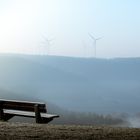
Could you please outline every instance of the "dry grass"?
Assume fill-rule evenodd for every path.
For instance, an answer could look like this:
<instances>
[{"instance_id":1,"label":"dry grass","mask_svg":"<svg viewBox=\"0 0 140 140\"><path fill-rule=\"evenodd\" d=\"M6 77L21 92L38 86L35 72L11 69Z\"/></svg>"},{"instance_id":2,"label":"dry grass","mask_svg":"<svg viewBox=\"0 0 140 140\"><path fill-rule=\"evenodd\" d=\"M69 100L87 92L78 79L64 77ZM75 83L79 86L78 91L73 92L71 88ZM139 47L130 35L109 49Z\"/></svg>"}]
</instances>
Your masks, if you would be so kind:
<instances>
[{"instance_id":1,"label":"dry grass","mask_svg":"<svg viewBox=\"0 0 140 140\"><path fill-rule=\"evenodd\" d=\"M38 140L64 140L62 139L71 140L140 140L140 129L136 128L130 128L102 127L86 126L82 126L58 125L50 125L42 124L44 125L39 124L35 124L19 123L12 123L0 122L0 140L17 140L24 139L29 140L27 139Z\"/></svg>"}]
</instances>

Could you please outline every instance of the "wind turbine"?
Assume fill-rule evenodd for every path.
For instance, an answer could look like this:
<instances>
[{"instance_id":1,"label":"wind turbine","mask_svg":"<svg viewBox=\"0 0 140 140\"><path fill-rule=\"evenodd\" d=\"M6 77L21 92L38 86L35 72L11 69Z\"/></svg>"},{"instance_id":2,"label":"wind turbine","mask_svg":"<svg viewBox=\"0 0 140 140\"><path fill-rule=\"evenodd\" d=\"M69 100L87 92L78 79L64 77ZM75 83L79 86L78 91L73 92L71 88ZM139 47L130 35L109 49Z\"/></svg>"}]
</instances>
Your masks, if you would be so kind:
<instances>
[{"instance_id":1,"label":"wind turbine","mask_svg":"<svg viewBox=\"0 0 140 140\"><path fill-rule=\"evenodd\" d=\"M98 40L102 39L102 37L97 38L93 37L90 33L88 33L90 37L94 42L94 46L95 52L94 51L95 55L95 59L96 57L96 53L97 49L96 51L96 45Z\"/></svg>"},{"instance_id":2,"label":"wind turbine","mask_svg":"<svg viewBox=\"0 0 140 140\"><path fill-rule=\"evenodd\" d=\"M44 39L47 43L48 51L48 55L50 55L50 50L51 42L55 39L48 39L48 38L43 36Z\"/></svg>"}]
</instances>

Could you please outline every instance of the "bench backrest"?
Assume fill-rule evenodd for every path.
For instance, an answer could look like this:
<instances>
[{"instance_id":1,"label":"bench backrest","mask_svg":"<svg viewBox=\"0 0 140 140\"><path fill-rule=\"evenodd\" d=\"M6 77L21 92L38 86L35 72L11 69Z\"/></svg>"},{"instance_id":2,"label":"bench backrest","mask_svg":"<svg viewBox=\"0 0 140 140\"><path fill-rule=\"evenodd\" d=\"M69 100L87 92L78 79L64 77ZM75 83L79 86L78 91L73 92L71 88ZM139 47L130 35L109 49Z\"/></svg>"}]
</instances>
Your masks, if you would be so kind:
<instances>
[{"instance_id":1,"label":"bench backrest","mask_svg":"<svg viewBox=\"0 0 140 140\"><path fill-rule=\"evenodd\" d=\"M30 111L34 112L35 110L35 106L38 106L39 111L43 113L46 113L47 112L46 105L44 103L38 102L34 102L24 101L12 100L8 100L0 99L0 108L5 109L15 110L26 111Z\"/></svg>"}]
</instances>

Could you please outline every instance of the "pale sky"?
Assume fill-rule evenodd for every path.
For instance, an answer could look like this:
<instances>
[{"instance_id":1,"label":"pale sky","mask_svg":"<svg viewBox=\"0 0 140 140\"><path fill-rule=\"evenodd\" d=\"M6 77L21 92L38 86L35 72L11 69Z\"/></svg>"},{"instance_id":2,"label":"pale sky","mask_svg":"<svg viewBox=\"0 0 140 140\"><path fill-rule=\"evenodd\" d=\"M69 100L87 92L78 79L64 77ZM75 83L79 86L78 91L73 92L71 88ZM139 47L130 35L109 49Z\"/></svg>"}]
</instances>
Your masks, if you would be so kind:
<instances>
[{"instance_id":1,"label":"pale sky","mask_svg":"<svg viewBox=\"0 0 140 140\"><path fill-rule=\"evenodd\" d=\"M103 38L97 41L97 52L97 58L127 57L140 57L140 0L0 0L0 52L11 53L41 54L54 55L70 56L79 57L94 57L94 45L93 40L89 37L88 32L96 38L101 37ZM44 38L51 40L49 44Z\"/></svg>"}]
</instances>

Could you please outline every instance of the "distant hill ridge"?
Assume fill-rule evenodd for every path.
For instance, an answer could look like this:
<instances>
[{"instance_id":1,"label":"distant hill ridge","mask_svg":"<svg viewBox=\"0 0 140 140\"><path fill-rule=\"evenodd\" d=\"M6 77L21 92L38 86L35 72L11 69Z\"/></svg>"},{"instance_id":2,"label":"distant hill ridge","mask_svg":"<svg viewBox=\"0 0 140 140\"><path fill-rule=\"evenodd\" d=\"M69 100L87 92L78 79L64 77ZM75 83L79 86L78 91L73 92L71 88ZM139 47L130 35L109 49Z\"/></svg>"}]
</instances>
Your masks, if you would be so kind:
<instances>
[{"instance_id":1,"label":"distant hill ridge","mask_svg":"<svg viewBox=\"0 0 140 140\"><path fill-rule=\"evenodd\" d=\"M66 109L78 111L86 111L103 113L114 112L139 112L140 88L140 58L127 58L105 59L83 58L79 58L52 56L46 56L24 55L0 55L0 89L8 92L7 96L14 98L17 95L12 94L15 93L20 97L29 95L37 99L51 102L57 105Z\"/></svg>"}]
</instances>

